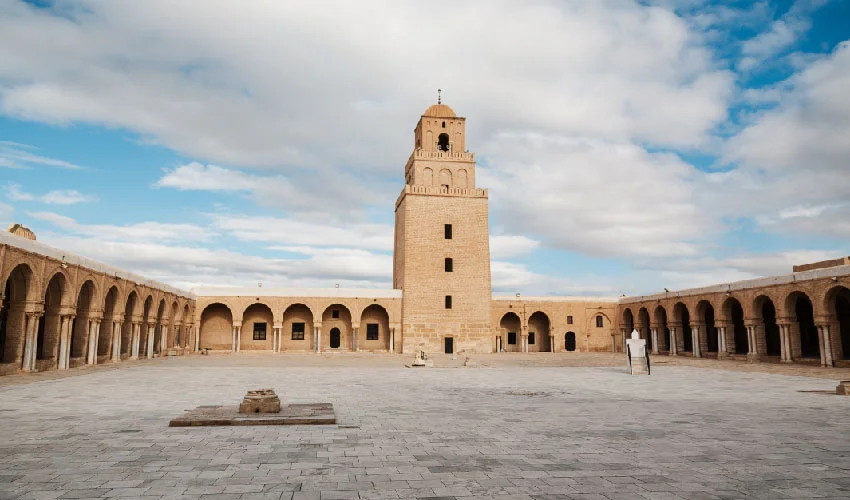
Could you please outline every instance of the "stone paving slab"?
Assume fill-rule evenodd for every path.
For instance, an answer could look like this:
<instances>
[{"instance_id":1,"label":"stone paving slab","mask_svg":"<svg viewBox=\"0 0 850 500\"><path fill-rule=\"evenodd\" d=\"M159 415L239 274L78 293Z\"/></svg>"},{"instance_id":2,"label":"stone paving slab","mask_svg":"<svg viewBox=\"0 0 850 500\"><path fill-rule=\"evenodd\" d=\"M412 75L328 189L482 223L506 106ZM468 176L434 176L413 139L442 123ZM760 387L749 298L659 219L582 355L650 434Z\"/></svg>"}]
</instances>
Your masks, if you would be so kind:
<instances>
[{"instance_id":1,"label":"stone paving slab","mask_svg":"<svg viewBox=\"0 0 850 500\"><path fill-rule=\"evenodd\" d=\"M850 498L850 398L815 392L834 389L836 380L672 366L655 366L651 377L629 377L622 367L503 367L480 369L457 368L409 370L376 357L319 366L281 364L230 356L201 356L157 361L124 368L0 388L0 499L104 498L187 499L381 499L388 498L525 499L585 499ZM338 425L168 428L169 419L189 407L237 402L249 388L272 387L289 403L327 401L334 405Z\"/></svg>"},{"instance_id":2,"label":"stone paving slab","mask_svg":"<svg viewBox=\"0 0 850 500\"><path fill-rule=\"evenodd\" d=\"M282 405L278 413L241 414L239 406L205 405L187 411L182 415L169 421L169 427L233 426L266 425L331 425L336 423L333 406L329 403L302 404Z\"/></svg>"}]
</instances>

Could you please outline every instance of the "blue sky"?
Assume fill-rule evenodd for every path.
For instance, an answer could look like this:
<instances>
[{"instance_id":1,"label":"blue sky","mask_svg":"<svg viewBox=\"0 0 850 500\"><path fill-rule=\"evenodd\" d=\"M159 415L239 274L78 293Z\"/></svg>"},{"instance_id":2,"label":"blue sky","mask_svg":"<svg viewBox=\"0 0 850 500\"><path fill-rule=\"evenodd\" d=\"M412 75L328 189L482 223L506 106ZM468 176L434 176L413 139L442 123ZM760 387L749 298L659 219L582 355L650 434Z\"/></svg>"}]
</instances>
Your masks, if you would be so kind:
<instances>
[{"instance_id":1,"label":"blue sky","mask_svg":"<svg viewBox=\"0 0 850 500\"><path fill-rule=\"evenodd\" d=\"M413 146L413 126L441 87L445 101L468 120L468 147L478 155L478 186L490 189L493 285L503 293L601 295L637 294L789 272L792 264L847 255L850 238L850 41L850 0L706 3L699 0L532 2L470 0L462 2L293 2L43 1L0 0L0 223L20 222L33 229L43 242L183 287L211 284L293 286L390 287L393 204L403 184L403 166Z\"/></svg>"}]
</instances>

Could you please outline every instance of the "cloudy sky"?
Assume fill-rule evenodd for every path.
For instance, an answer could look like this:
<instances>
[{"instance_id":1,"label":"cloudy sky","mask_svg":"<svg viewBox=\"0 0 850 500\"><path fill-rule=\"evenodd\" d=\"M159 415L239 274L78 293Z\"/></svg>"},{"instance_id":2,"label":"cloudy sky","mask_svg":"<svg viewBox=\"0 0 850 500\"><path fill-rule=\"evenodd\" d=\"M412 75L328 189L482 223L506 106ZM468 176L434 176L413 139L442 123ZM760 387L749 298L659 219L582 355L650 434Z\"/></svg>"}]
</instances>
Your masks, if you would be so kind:
<instances>
[{"instance_id":1,"label":"cloudy sky","mask_svg":"<svg viewBox=\"0 0 850 500\"><path fill-rule=\"evenodd\" d=\"M40 241L182 287L203 285L391 287L394 202L403 185L403 167L413 147L413 127L440 87L445 101L468 120L468 149L477 153L479 187L489 188L493 285L496 292L532 294L628 295L790 272L792 264L850 255L850 0L731 1L723 4L698 0L475 0L415 2L392 0L333 1L229 0L0 0L0 223L21 222L34 230Z\"/></svg>"}]
</instances>

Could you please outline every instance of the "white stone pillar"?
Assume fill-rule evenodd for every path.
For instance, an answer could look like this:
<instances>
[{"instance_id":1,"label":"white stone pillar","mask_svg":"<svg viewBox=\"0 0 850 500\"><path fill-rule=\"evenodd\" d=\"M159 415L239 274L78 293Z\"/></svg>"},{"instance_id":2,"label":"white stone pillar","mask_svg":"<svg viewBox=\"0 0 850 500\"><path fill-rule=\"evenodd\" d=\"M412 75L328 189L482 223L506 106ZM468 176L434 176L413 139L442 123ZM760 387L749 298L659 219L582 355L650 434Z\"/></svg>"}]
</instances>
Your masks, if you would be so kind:
<instances>
[{"instance_id":1,"label":"white stone pillar","mask_svg":"<svg viewBox=\"0 0 850 500\"><path fill-rule=\"evenodd\" d=\"M790 325L784 324L786 325L780 325L781 336L782 362L788 363L792 362L792 355L790 337Z\"/></svg>"},{"instance_id":2,"label":"white stone pillar","mask_svg":"<svg viewBox=\"0 0 850 500\"><path fill-rule=\"evenodd\" d=\"M93 329L94 337L91 343L92 349L91 357L92 361L91 364L96 366L97 362L99 343L99 337L101 325L101 320L93 320Z\"/></svg>"},{"instance_id":3,"label":"white stone pillar","mask_svg":"<svg viewBox=\"0 0 850 500\"><path fill-rule=\"evenodd\" d=\"M236 350L236 352L241 352L241 325L237 327Z\"/></svg>"},{"instance_id":4,"label":"white stone pillar","mask_svg":"<svg viewBox=\"0 0 850 500\"><path fill-rule=\"evenodd\" d=\"M702 357L701 348L699 341L699 332L700 326L692 326L691 330L692 340L692 352L694 357Z\"/></svg>"},{"instance_id":5,"label":"white stone pillar","mask_svg":"<svg viewBox=\"0 0 850 500\"><path fill-rule=\"evenodd\" d=\"M194 336L194 351L196 352L200 350L200 328L199 326L195 326L194 328L193 326Z\"/></svg>"},{"instance_id":6,"label":"white stone pillar","mask_svg":"<svg viewBox=\"0 0 850 500\"><path fill-rule=\"evenodd\" d=\"M670 327L670 348L669 352L672 357L678 355L677 331L677 327Z\"/></svg>"},{"instance_id":7,"label":"white stone pillar","mask_svg":"<svg viewBox=\"0 0 850 500\"><path fill-rule=\"evenodd\" d=\"M36 370L38 326L40 321L39 315L35 313L30 313L25 315L26 319L25 332L25 343L24 354L22 362L22 369L27 372Z\"/></svg>"},{"instance_id":8,"label":"white stone pillar","mask_svg":"<svg viewBox=\"0 0 850 500\"><path fill-rule=\"evenodd\" d=\"M113 335L112 350L112 354L111 358L113 362L120 362L121 350L121 338L122 322L116 320L113 324Z\"/></svg>"},{"instance_id":9,"label":"white stone pillar","mask_svg":"<svg viewBox=\"0 0 850 500\"><path fill-rule=\"evenodd\" d=\"M355 352L359 352L359 327L355 327L357 328L353 328L354 336L353 335L353 340L354 348Z\"/></svg>"},{"instance_id":10,"label":"white stone pillar","mask_svg":"<svg viewBox=\"0 0 850 500\"><path fill-rule=\"evenodd\" d=\"M315 327L315 332L316 332L315 336L316 340L316 351L317 353L321 353L321 339L322 341L321 327L319 326L320 327Z\"/></svg>"},{"instance_id":11,"label":"white stone pillar","mask_svg":"<svg viewBox=\"0 0 850 500\"><path fill-rule=\"evenodd\" d=\"M652 328L651 330L652 344L652 353L654 354L658 354L658 329L656 328Z\"/></svg>"},{"instance_id":12,"label":"white stone pillar","mask_svg":"<svg viewBox=\"0 0 850 500\"><path fill-rule=\"evenodd\" d=\"M65 315L60 317L60 324L59 347L57 369L67 369L67 355L68 331L68 326L70 322L70 316Z\"/></svg>"},{"instance_id":13,"label":"white stone pillar","mask_svg":"<svg viewBox=\"0 0 850 500\"><path fill-rule=\"evenodd\" d=\"M148 329L147 346L147 350L146 355L147 359L153 359L154 349L155 326L149 326Z\"/></svg>"},{"instance_id":14,"label":"white stone pillar","mask_svg":"<svg viewBox=\"0 0 850 500\"><path fill-rule=\"evenodd\" d=\"M162 353L168 349L167 334L168 336L168 326L161 326L160 350L161 354Z\"/></svg>"},{"instance_id":15,"label":"white stone pillar","mask_svg":"<svg viewBox=\"0 0 850 500\"><path fill-rule=\"evenodd\" d=\"M236 352L236 327L235 324L232 328L231 334L232 338L232 346L231 350L232 352Z\"/></svg>"},{"instance_id":16,"label":"white stone pillar","mask_svg":"<svg viewBox=\"0 0 850 500\"><path fill-rule=\"evenodd\" d=\"M724 331L725 327L717 327L716 329L718 337L718 359L723 359L726 352L726 348L725 333Z\"/></svg>"},{"instance_id":17,"label":"white stone pillar","mask_svg":"<svg viewBox=\"0 0 850 500\"><path fill-rule=\"evenodd\" d=\"M391 326L389 334L389 351L390 353L394 353L394 344L395 328Z\"/></svg>"},{"instance_id":18,"label":"white stone pillar","mask_svg":"<svg viewBox=\"0 0 850 500\"><path fill-rule=\"evenodd\" d=\"M817 326L819 336L819 340L821 357L821 365L824 367L833 367L832 348L830 337L830 330L829 325L825 325L821 326Z\"/></svg>"}]
</instances>

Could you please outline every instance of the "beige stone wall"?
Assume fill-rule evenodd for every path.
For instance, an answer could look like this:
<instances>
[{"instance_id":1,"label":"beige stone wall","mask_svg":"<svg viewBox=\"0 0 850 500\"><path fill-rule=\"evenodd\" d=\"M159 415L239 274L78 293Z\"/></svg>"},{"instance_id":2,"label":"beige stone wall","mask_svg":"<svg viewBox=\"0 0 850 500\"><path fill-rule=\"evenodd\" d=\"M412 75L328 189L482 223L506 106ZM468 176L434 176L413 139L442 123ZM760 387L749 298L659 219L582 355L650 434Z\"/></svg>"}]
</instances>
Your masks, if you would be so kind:
<instances>
[{"instance_id":1,"label":"beige stone wall","mask_svg":"<svg viewBox=\"0 0 850 500\"><path fill-rule=\"evenodd\" d=\"M495 352L497 344L497 337L501 337L502 349L511 352L521 352L521 337L531 331L535 332L535 345L529 344L529 352L545 351L550 352L566 352L566 336L570 331L575 335L576 351L585 352L592 351L611 352L618 332L616 325L618 305L616 299L573 297L540 297L536 298L494 298L491 305L492 329L491 341ZM508 344L508 332L516 333L516 344ZM596 327L596 317L602 317L602 327ZM547 319L549 324L548 335L545 334Z\"/></svg>"},{"instance_id":2,"label":"beige stone wall","mask_svg":"<svg viewBox=\"0 0 850 500\"><path fill-rule=\"evenodd\" d=\"M321 336L320 348L323 352L336 350L344 351L353 349L355 332L360 336L359 350L388 350L389 335L395 328L397 339L401 336L399 321L401 314L401 298L369 297L369 290L364 290L356 296L335 297L329 296L300 296L199 295L196 300L197 321L201 327L200 346L223 350L231 350L231 329L235 326L241 326L241 349L273 350L273 328L281 327L281 350L315 351L317 346L314 333ZM247 341L252 335L254 317L248 314L260 305L272 312L266 342ZM381 341L366 341L366 322L376 322L375 318L381 318ZM292 323L305 323L304 340L292 340ZM331 332L333 328L340 328L341 344L337 349L330 348ZM339 310L339 318L333 318L334 309ZM267 313L263 317L267 322L269 318ZM349 293L343 289L341 295ZM400 351L400 343L395 350Z\"/></svg>"},{"instance_id":3,"label":"beige stone wall","mask_svg":"<svg viewBox=\"0 0 850 500\"><path fill-rule=\"evenodd\" d=\"M443 352L446 337L453 337L455 351L490 352L490 299L491 295L487 196L438 196L404 193L397 206L396 217L404 218L405 234L403 260L403 281L404 285L402 334L404 353L422 349L431 352ZM445 239L444 224L452 224L452 240ZM444 266L446 257L453 259L453 272L445 272ZM449 294L452 298L452 309L446 309L444 298Z\"/></svg>"}]
</instances>

